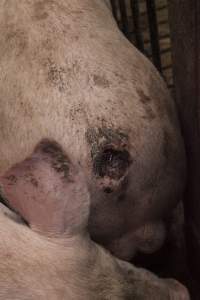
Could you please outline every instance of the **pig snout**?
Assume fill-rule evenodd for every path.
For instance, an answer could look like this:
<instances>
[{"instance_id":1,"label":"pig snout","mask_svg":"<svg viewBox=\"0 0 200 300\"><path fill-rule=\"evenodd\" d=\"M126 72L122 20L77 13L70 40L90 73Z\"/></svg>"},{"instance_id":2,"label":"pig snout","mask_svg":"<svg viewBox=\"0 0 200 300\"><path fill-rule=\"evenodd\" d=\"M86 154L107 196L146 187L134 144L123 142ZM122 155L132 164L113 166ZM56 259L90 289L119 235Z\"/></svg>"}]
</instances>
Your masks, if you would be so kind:
<instances>
[{"instance_id":1,"label":"pig snout","mask_svg":"<svg viewBox=\"0 0 200 300\"><path fill-rule=\"evenodd\" d=\"M1 192L9 206L21 215L24 220L33 228L46 234L55 235L78 230L82 230L86 227L89 210L89 195L83 174L73 165L59 144L54 141L46 140L42 140L36 147L32 154L23 161L17 164L7 171L0 179Z\"/></svg>"}]
</instances>

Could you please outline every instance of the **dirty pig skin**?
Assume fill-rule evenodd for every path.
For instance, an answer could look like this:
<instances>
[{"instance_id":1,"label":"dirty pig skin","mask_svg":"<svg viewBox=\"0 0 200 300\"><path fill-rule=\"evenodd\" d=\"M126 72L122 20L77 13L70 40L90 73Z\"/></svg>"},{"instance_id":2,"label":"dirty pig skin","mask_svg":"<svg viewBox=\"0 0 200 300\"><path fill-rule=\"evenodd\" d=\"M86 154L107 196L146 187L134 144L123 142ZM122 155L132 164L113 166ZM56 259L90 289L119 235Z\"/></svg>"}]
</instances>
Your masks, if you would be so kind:
<instances>
[{"instance_id":1,"label":"dirty pig skin","mask_svg":"<svg viewBox=\"0 0 200 300\"><path fill-rule=\"evenodd\" d=\"M171 279L162 280L146 270L136 268L130 264L116 258L100 246L92 241L88 233L88 219L90 207L90 193L87 187L85 174L80 166L72 163L67 154L57 142L44 139L34 150L32 154L23 161L10 168L0 179L1 192L5 203L12 207L12 211L0 203L0 299L5 300L63 300L121 300L125 299L144 300L190 300L186 289L176 281ZM21 219L26 220L24 224Z\"/></svg>"},{"instance_id":2,"label":"dirty pig skin","mask_svg":"<svg viewBox=\"0 0 200 300\"><path fill-rule=\"evenodd\" d=\"M151 63L128 42L118 29L107 1L99 0L46 0L41 1L31 0L10 1L0 0L0 171L2 175L14 165L24 160L30 155L37 144L44 139L54 139L66 151L71 162L79 165L85 175L87 188L90 194L89 231L93 240L104 246L116 256L125 260L130 260L138 250L147 253L155 252L163 243L166 233L165 225L163 220L177 204L183 191L185 172L185 156L174 104L162 79Z\"/></svg>"}]
</instances>

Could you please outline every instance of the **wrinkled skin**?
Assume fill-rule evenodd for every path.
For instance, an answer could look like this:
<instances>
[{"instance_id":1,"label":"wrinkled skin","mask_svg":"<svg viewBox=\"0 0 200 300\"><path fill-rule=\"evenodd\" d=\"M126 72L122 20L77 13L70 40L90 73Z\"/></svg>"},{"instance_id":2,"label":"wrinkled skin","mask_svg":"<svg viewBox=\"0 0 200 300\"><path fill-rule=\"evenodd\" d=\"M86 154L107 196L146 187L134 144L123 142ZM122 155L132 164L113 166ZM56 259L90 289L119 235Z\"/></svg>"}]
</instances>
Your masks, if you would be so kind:
<instances>
[{"instance_id":1,"label":"wrinkled skin","mask_svg":"<svg viewBox=\"0 0 200 300\"><path fill-rule=\"evenodd\" d=\"M91 240L87 231L90 202L90 195L85 182L85 177L79 167L75 167L70 161L67 155L59 145L53 141L45 140L39 144L28 158L9 169L0 179L1 187L5 202L11 206L17 214L8 209L1 204L0 209L0 299L5 300L31 300L42 299L59 300L63 299L74 300L102 300L106 299L163 300L190 300L186 289L180 284L174 280L162 280L142 269L138 269L128 263L119 260ZM29 227L23 223L21 216L28 222Z\"/></svg>"},{"instance_id":2,"label":"wrinkled skin","mask_svg":"<svg viewBox=\"0 0 200 300\"><path fill-rule=\"evenodd\" d=\"M54 139L67 151L70 161L79 166L84 174L90 194L90 202L89 231L93 240L103 245L119 258L130 260L137 250L147 253L157 250L163 242L166 233L164 220L179 200L183 189L185 169L185 157L174 105L163 81L150 62L125 39L118 29L107 2L100 0L46 0L41 1L29 0L12 1L2 0L0 4L0 146L0 174L2 175L14 165L28 157L38 143L44 139Z\"/></svg>"}]
</instances>

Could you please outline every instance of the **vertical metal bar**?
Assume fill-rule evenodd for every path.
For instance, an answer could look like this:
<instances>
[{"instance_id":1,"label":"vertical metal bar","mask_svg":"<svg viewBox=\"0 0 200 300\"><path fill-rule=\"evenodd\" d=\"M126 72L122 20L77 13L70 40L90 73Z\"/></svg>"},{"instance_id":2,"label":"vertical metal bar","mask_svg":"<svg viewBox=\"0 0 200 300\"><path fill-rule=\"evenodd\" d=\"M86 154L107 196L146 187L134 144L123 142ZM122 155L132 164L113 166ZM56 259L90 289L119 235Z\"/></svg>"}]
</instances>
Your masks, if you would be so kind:
<instances>
[{"instance_id":1,"label":"vertical metal bar","mask_svg":"<svg viewBox=\"0 0 200 300\"><path fill-rule=\"evenodd\" d=\"M148 19L150 35L151 42L152 54L153 61L155 65L160 72L162 72L162 69L160 52L159 37L157 20L156 9L155 0L146 0L146 4L147 10Z\"/></svg>"},{"instance_id":2,"label":"vertical metal bar","mask_svg":"<svg viewBox=\"0 0 200 300\"><path fill-rule=\"evenodd\" d=\"M122 26L122 30L126 37L129 38L129 33L128 18L126 9L126 5L124 0L119 0L119 5L121 16Z\"/></svg>"},{"instance_id":3,"label":"vertical metal bar","mask_svg":"<svg viewBox=\"0 0 200 300\"><path fill-rule=\"evenodd\" d=\"M142 32L140 28L140 12L138 0L131 0L131 8L133 21L134 29L135 38L136 42L136 46L140 51L144 52L144 44L143 39Z\"/></svg>"},{"instance_id":4,"label":"vertical metal bar","mask_svg":"<svg viewBox=\"0 0 200 300\"><path fill-rule=\"evenodd\" d=\"M110 0L111 4L112 10L113 15L116 20L117 21L118 21L117 12L117 8L116 1L118 0Z\"/></svg>"}]
</instances>

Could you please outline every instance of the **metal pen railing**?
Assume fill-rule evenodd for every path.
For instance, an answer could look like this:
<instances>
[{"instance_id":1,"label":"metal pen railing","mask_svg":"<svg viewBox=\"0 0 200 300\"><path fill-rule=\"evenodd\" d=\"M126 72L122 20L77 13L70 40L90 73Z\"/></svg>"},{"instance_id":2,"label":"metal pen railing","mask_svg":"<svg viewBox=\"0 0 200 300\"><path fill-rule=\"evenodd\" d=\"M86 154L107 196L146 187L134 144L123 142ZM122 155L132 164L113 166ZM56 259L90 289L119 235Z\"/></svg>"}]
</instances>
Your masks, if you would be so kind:
<instances>
[{"instance_id":1,"label":"metal pen railing","mask_svg":"<svg viewBox=\"0 0 200 300\"><path fill-rule=\"evenodd\" d=\"M142 52L151 59L154 64L158 70L163 76L167 80L168 86L172 87L173 83L171 61L169 58L171 51L170 37L168 19L168 7L167 0L111 0L113 14L120 28L126 37ZM161 20L160 16L161 12L165 18ZM165 29L163 33L159 31L161 27ZM163 41L167 41L166 45L163 46ZM165 58L167 54L167 61Z\"/></svg>"}]
</instances>

